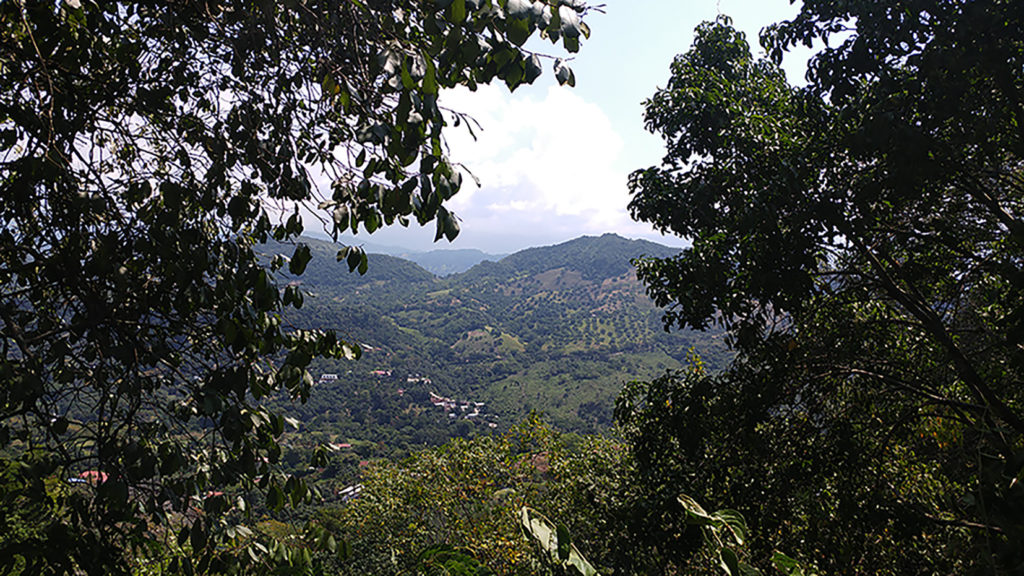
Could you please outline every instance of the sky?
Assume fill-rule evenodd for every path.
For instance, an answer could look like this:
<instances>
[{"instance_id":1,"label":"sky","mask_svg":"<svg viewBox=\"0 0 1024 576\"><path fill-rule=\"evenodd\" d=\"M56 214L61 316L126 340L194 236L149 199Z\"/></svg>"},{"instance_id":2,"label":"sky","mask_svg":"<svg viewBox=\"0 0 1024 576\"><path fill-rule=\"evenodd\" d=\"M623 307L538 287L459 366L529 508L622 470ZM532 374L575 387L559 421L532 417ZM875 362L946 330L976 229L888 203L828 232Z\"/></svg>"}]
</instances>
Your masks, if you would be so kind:
<instances>
[{"instance_id":1,"label":"sky","mask_svg":"<svg viewBox=\"0 0 1024 576\"><path fill-rule=\"evenodd\" d=\"M442 105L471 114L482 127L475 141L463 127L452 127L447 135L452 159L468 168L482 183L476 188L472 178L465 178L461 191L446 205L460 218L461 232L454 242L433 242L434 225L386 228L370 235L343 238L342 242L400 246L415 250L474 248L492 253L510 253L527 247L556 244L584 235L598 235L609 232L632 238L643 238L674 246L685 246L686 239L663 235L629 218L627 179L630 172L659 164L665 150L660 137L644 131L642 102L667 83L671 59L691 46L695 26L720 14L731 16L737 29L744 31L756 55L761 52L757 38L762 26L794 16L798 8L785 0L605 0L604 13L591 13L586 20L593 33L570 63L576 75L576 87L558 87L548 61L543 77L511 94L503 84L480 87L475 93L467 90L446 91L441 97ZM801 83L808 52L787 56L783 66L791 83ZM564 56L560 50L537 38L527 47L556 56Z\"/></svg>"}]
</instances>

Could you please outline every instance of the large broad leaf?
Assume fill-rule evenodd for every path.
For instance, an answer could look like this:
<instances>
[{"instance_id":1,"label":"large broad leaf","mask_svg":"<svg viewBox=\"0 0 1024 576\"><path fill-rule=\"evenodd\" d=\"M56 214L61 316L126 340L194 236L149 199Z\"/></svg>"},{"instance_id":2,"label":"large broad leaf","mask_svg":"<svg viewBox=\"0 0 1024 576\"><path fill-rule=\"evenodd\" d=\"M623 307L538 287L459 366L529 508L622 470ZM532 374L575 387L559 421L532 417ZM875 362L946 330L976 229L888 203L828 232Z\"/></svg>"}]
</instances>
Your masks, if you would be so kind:
<instances>
[{"instance_id":1,"label":"large broad leaf","mask_svg":"<svg viewBox=\"0 0 1024 576\"><path fill-rule=\"evenodd\" d=\"M710 516L712 520L716 521L727 527L732 534L736 543L741 546L744 544L748 530L745 520L738 511L730 509L724 509L715 512Z\"/></svg>"},{"instance_id":2,"label":"large broad leaf","mask_svg":"<svg viewBox=\"0 0 1024 576\"><path fill-rule=\"evenodd\" d=\"M735 552L729 548L723 548L720 552L719 558L720 562L720 566L725 573L730 576L740 576L739 560Z\"/></svg>"},{"instance_id":3,"label":"large broad leaf","mask_svg":"<svg viewBox=\"0 0 1024 576\"><path fill-rule=\"evenodd\" d=\"M300 242L296 248L292 257L289 263L289 273L296 275L301 275L305 270L308 263L312 257L310 249L308 245Z\"/></svg>"},{"instance_id":4,"label":"large broad leaf","mask_svg":"<svg viewBox=\"0 0 1024 576\"><path fill-rule=\"evenodd\" d=\"M776 570L787 576L813 576L817 573L812 569L805 567L801 562L778 551L775 551L771 559L772 563Z\"/></svg>"},{"instance_id":5,"label":"large broad leaf","mask_svg":"<svg viewBox=\"0 0 1024 576\"><path fill-rule=\"evenodd\" d=\"M448 20L453 23L461 23L466 19L467 15L466 4L465 0L454 0L449 9L448 14Z\"/></svg>"},{"instance_id":6,"label":"large broad leaf","mask_svg":"<svg viewBox=\"0 0 1024 576\"><path fill-rule=\"evenodd\" d=\"M543 551L547 553L553 562L559 564L565 568L583 576L598 576L598 571L586 560L575 546L569 542L567 547L564 541L559 544L559 534L565 541L569 539L568 530L563 526L555 527L546 517L531 508L523 507L521 511L521 523L527 536L533 539Z\"/></svg>"},{"instance_id":7,"label":"large broad leaf","mask_svg":"<svg viewBox=\"0 0 1024 576\"><path fill-rule=\"evenodd\" d=\"M554 68L556 78L560 85L568 84L570 86L575 86L575 77L571 68L565 64L565 61L561 59L557 59Z\"/></svg>"},{"instance_id":8,"label":"large broad leaf","mask_svg":"<svg viewBox=\"0 0 1024 576\"><path fill-rule=\"evenodd\" d=\"M713 524L714 521L708 513L692 498L685 494L681 494L677 497L677 501L682 505L688 516L688 522L692 524L705 525Z\"/></svg>"},{"instance_id":9,"label":"large broad leaf","mask_svg":"<svg viewBox=\"0 0 1024 576\"><path fill-rule=\"evenodd\" d=\"M576 38L580 36L582 23L578 13L574 10L566 6L560 6L558 12L559 19L561 24L560 29L561 34L565 37Z\"/></svg>"},{"instance_id":10,"label":"large broad leaf","mask_svg":"<svg viewBox=\"0 0 1024 576\"><path fill-rule=\"evenodd\" d=\"M506 36L510 42L518 46L522 46L529 37L531 32L529 20L525 17L520 18L510 18L507 23Z\"/></svg>"},{"instance_id":11,"label":"large broad leaf","mask_svg":"<svg viewBox=\"0 0 1024 576\"><path fill-rule=\"evenodd\" d=\"M525 19L531 15L533 3L529 0L508 0L506 7L506 12L510 18Z\"/></svg>"},{"instance_id":12,"label":"large broad leaf","mask_svg":"<svg viewBox=\"0 0 1024 576\"><path fill-rule=\"evenodd\" d=\"M523 82L526 84L530 84L542 74L542 67L540 57L535 54L525 61L525 70L523 76Z\"/></svg>"}]
</instances>

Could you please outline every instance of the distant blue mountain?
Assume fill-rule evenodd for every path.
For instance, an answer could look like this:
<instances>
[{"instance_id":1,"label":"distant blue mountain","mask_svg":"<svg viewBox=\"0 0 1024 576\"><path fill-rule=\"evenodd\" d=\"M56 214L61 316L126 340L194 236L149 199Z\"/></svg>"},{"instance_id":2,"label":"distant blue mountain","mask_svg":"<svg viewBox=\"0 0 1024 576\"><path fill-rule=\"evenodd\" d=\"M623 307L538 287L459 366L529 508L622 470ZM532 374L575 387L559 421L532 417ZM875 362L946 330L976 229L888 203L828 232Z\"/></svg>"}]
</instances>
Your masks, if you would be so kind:
<instances>
[{"instance_id":1,"label":"distant blue mountain","mask_svg":"<svg viewBox=\"0 0 1024 576\"><path fill-rule=\"evenodd\" d=\"M446 276L464 272L481 262L488 261L497 262L506 256L486 253L475 249L452 249L450 250L434 250L427 252L409 252L394 254L395 256L409 260L438 276Z\"/></svg>"},{"instance_id":2,"label":"distant blue mountain","mask_svg":"<svg viewBox=\"0 0 1024 576\"><path fill-rule=\"evenodd\" d=\"M484 261L497 261L503 259L507 254L493 254L474 249L436 249L427 251L410 249L406 247L386 245L360 241L350 238L342 239L343 243L347 242L361 247L369 254L393 256L413 262L434 275L442 277L463 272Z\"/></svg>"}]
</instances>

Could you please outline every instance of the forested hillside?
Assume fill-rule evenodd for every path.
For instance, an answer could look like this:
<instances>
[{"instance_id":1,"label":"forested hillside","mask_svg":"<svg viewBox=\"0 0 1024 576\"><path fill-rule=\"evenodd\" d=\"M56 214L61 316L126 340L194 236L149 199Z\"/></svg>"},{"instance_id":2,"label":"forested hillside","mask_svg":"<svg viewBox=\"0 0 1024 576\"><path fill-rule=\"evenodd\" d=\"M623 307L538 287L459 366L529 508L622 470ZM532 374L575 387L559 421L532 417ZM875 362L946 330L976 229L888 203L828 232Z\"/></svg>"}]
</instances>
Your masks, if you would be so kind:
<instances>
[{"instance_id":1,"label":"forested hillside","mask_svg":"<svg viewBox=\"0 0 1024 576\"><path fill-rule=\"evenodd\" d=\"M380 451L479 433L481 426L468 427L457 418L451 423L442 411L430 410L428 418L411 419L409 415L430 407L427 393L486 403L488 418L476 421L482 424L498 423L501 429L534 410L565 430L600 431L610 426L614 399L625 382L653 377L684 364L691 349L713 366L723 365L727 357L721 337L713 333L667 332L662 329L661 316L637 281L630 260L640 256L669 256L677 251L651 242L627 240L611 234L600 237L583 237L560 245L526 250L494 262L483 262L464 273L438 278L406 260L372 253L367 274L361 275L335 260L336 246L310 240L313 257L298 283L307 294L302 309L289 311L284 320L300 327L332 329L359 342L364 356L358 361L317 361L314 373L338 374L340 378L322 384L307 404L291 408L317 429L344 430L350 439L364 435L393 440ZM444 424L446 432L428 431L430 422ZM400 399L397 390L417 390ZM328 414L345 414L346 418L328 418Z\"/></svg>"}]
</instances>

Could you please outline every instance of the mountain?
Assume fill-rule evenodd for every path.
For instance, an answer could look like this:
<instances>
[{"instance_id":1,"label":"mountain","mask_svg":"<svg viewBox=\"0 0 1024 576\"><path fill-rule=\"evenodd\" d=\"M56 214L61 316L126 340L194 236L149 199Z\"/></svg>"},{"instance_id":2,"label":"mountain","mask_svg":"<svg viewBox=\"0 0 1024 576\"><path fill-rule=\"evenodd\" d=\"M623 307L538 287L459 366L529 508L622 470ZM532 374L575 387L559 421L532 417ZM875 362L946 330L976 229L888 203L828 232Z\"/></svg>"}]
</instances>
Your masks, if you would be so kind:
<instances>
[{"instance_id":1,"label":"mountain","mask_svg":"<svg viewBox=\"0 0 1024 576\"><path fill-rule=\"evenodd\" d=\"M342 238L342 243L361 247L367 254L392 256L413 262L435 275L444 276L465 271L477 264L486 260L497 261L504 258L507 254L494 254L475 249L438 249L426 251L420 250L414 250L406 247L386 245L365 241L360 237L349 237ZM303 242L323 244L330 247L336 253L337 247L324 239L318 238L303 238Z\"/></svg>"},{"instance_id":2,"label":"mountain","mask_svg":"<svg viewBox=\"0 0 1024 576\"><path fill-rule=\"evenodd\" d=\"M467 271L474 266L484 261L498 261L506 256L486 253L475 249L444 249L425 252L411 252L401 253L396 255L411 261L438 276L446 276Z\"/></svg>"},{"instance_id":3,"label":"mountain","mask_svg":"<svg viewBox=\"0 0 1024 576\"><path fill-rule=\"evenodd\" d=\"M501 422L514 421L532 410L542 411L550 421L568 430L592 430L609 426L615 397L625 381L657 377L667 369L683 367L693 347L713 369L729 359L719 334L663 330L660 311L653 306L636 277L630 260L643 255L667 257L678 251L655 243L608 235L583 237L559 245L523 250L495 262L483 261L464 272L438 277L407 260L373 253L367 275L361 276L334 260L335 246L311 240L314 257L300 281L308 293L302 310L290 312L287 319L292 325L335 329L341 335L364 345L366 352L359 362L319 362L317 371L347 376L326 386L352 390L385 384L397 389L410 379L428 379L431 393L483 402ZM349 412L363 409L349 404L349 395L330 393ZM315 410L303 416L316 417Z\"/></svg>"},{"instance_id":4,"label":"mountain","mask_svg":"<svg viewBox=\"0 0 1024 576\"><path fill-rule=\"evenodd\" d=\"M328 241L306 238L301 241L310 246L313 257L303 275L296 280L308 287L317 287L338 290L371 284L385 286L392 283L403 284L430 282L435 281L435 275L414 262L404 258L377 253L369 255L372 265L368 266L366 274L362 276L356 272L349 273L347 265L337 262L336 255L340 246ZM289 249L277 246L282 253L289 253Z\"/></svg>"},{"instance_id":5,"label":"mountain","mask_svg":"<svg viewBox=\"0 0 1024 576\"><path fill-rule=\"evenodd\" d=\"M645 240L631 240L610 233L597 237L584 236L558 245L541 247L529 248L513 254L501 260L497 267L490 267L488 271L500 270L505 274L539 274L556 269L576 270L585 280L599 280L617 277L632 273L634 269L630 261L634 258L642 256L667 257L679 252L675 249Z\"/></svg>"}]
</instances>

